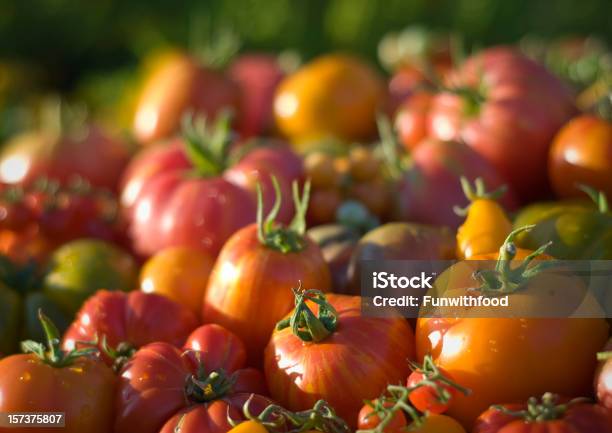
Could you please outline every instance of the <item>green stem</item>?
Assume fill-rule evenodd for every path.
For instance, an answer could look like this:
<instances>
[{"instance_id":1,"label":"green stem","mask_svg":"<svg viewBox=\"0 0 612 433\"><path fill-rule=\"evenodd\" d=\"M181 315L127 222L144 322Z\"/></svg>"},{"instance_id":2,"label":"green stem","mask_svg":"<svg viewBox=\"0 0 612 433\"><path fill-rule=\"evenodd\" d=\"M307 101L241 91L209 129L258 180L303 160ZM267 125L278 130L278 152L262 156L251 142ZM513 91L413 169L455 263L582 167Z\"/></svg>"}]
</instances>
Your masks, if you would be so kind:
<instances>
[{"instance_id":1,"label":"green stem","mask_svg":"<svg viewBox=\"0 0 612 433\"><path fill-rule=\"evenodd\" d=\"M535 422L550 421L560 419L570 406L590 401L585 398L576 398L564 404L558 404L559 396L551 393L544 393L540 399L533 397L529 398L527 404L527 409L515 411L510 410L503 406L499 405L492 406L492 408L510 416L530 422Z\"/></svg>"},{"instance_id":2,"label":"green stem","mask_svg":"<svg viewBox=\"0 0 612 433\"><path fill-rule=\"evenodd\" d=\"M338 324L338 314L335 309L326 299L325 295L320 290L304 290L293 288L295 299L295 308L291 316L279 322L276 327L277 330L281 330L290 326L295 335L303 341L308 342L318 342L323 340L336 331ZM318 306L318 315L315 315L309 307L307 301L315 302Z\"/></svg>"},{"instance_id":3,"label":"green stem","mask_svg":"<svg viewBox=\"0 0 612 433\"><path fill-rule=\"evenodd\" d=\"M466 197L471 203L478 199L498 200L507 190L507 185L504 184L494 191L487 192L483 178L480 177L476 178L473 185L470 182L465 176L461 176L460 181L463 191ZM470 205L463 208L456 206L452 210L459 216L466 216Z\"/></svg>"},{"instance_id":4,"label":"green stem","mask_svg":"<svg viewBox=\"0 0 612 433\"><path fill-rule=\"evenodd\" d=\"M596 205L600 213L605 213L609 212L609 204L605 194L603 191L599 191L591 187L584 184L578 184L577 187L588 195L593 201Z\"/></svg>"},{"instance_id":5,"label":"green stem","mask_svg":"<svg viewBox=\"0 0 612 433\"><path fill-rule=\"evenodd\" d=\"M605 352L601 352L597 354L597 357L598 361L606 361L612 359L612 351L609 351Z\"/></svg>"}]
</instances>

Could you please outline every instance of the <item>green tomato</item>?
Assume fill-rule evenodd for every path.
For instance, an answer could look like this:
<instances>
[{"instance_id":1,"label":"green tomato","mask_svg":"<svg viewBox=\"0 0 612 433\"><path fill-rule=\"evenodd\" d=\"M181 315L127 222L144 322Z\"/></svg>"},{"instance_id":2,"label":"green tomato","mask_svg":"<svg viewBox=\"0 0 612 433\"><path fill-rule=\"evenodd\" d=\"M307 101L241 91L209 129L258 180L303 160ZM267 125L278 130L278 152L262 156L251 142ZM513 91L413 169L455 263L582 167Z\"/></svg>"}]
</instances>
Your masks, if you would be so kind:
<instances>
[{"instance_id":1,"label":"green tomato","mask_svg":"<svg viewBox=\"0 0 612 433\"><path fill-rule=\"evenodd\" d=\"M135 288L137 283L137 266L134 260L128 253L112 245L100 240L83 239L67 243L54 252L50 259L48 271L43 281L43 292L66 313L74 315L86 298L101 289L129 291Z\"/></svg>"}]
</instances>

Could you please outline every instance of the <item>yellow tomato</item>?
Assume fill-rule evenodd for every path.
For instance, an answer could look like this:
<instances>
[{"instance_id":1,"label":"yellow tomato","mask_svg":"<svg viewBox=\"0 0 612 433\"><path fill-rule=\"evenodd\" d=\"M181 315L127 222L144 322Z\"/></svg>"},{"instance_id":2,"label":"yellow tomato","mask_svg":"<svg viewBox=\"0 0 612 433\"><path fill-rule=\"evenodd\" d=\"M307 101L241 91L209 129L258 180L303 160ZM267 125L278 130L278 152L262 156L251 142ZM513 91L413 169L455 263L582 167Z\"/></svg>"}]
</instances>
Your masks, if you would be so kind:
<instances>
[{"instance_id":1,"label":"yellow tomato","mask_svg":"<svg viewBox=\"0 0 612 433\"><path fill-rule=\"evenodd\" d=\"M254 420L250 420L241 423L231 429L228 433L268 433L268 430L260 423Z\"/></svg>"},{"instance_id":2,"label":"yellow tomato","mask_svg":"<svg viewBox=\"0 0 612 433\"><path fill-rule=\"evenodd\" d=\"M476 199L469 206L467 217L463 225L458 228L457 235L457 239L458 257L468 259L477 255L497 252L512 229L512 224L499 204L494 199Z\"/></svg>"},{"instance_id":3,"label":"yellow tomato","mask_svg":"<svg viewBox=\"0 0 612 433\"><path fill-rule=\"evenodd\" d=\"M417 428L410 428L406 431L413 433L466 433L466 431L459 422L448 416L436 414L428 414L424 419L423 424Z\"/></svg>"}]
</instances>

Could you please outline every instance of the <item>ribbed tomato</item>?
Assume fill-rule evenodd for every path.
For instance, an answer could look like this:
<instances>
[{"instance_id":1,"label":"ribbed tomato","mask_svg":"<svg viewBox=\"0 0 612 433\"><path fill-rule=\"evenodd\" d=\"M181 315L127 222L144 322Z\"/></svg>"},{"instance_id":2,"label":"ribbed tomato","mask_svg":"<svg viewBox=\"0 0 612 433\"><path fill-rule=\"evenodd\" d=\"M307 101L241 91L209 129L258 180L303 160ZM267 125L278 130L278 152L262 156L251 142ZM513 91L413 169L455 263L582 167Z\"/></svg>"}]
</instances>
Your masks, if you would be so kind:
<instances>
[{"instance_id":1,"label":"ribbed tomato","mask_svg":"<svg viewBox=\"0 0 612 433\"><path fill-rule=\"evenodd\" d=\"M407 321L402 318L381 318L362 316L360 297L329 294L314 290L298 291L295 292L297 309L277 326L265 351L264 370L271 397L290 410L302 410L312 406L319 399L324 399L354 428L364 399L375 399L389 383L397 383L405 380L410 371L408 361L414 358L414 335ZM294 327L289 326L289 318L295 319Z\"/></svg>"}]
</instances>

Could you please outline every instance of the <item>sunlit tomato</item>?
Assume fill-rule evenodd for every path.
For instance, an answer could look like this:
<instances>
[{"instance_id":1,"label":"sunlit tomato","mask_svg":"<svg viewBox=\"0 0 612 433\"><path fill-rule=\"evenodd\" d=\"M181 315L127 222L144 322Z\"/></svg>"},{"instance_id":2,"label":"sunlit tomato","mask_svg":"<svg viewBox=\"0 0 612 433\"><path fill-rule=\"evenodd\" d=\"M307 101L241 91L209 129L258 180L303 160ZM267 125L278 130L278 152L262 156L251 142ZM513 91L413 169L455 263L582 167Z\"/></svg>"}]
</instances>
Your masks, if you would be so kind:
<instances>
[{"instance_id":1,"label":"sunlit tomato","mask_svg":"<svg viewBox=\"0 0 612 433\"><path fill-rule=\"evenodd\" d=\"M388 383L396 383L405 379L409 372L408 360L414 358L413 343L413 333L407 321L399 317L374 318L361 315L361 297L329 294L325 296L319 291L296 292L296 309L293 313L297 325L292 329L288 322L289 316L275 330L265 351L264 360L264 370L271 397L290 410L302 410L310 407L319 399L325 399L349 425L355 427L364 399L375 399ZM316 305L308 300L314 297L318 300ZM305 321L306 316L311 316L311 320ZM299 328L299 336L293 333Z\"/></svg>"},{"instance_id":2,"label":"sunlit tomato","mask_svg":"<svg viewBox=\"0 0 612 433\"><path fill-rule=\"evenodd\" d=\"M375 429L380 423L380 418L374 411L373 407L366 403L361 409L358 415L357 426L359 430L368 430ZM401 410L396 412L388 425L384 428L383 433L400 433L405 432L407 424L405 414ZM392 404L388 404L385 406L389 406Z\"/></svg>"},{"instance_id":3,"label":"sunlit tomato","mask_svg":"<svg viewBox=\"0 0 612 433\"><path fill-rule=\"evenodd\" d=\"M146 262L140 271L140 288L143 292L163 295L190 309L199 317L201 311L201 304L211 271L215 260L209 254L198 249L186 247L172 247L160 251Z\"/></svg>"},{"instance_id":4,"label":"sunlit tomato","mask_svg":"<svg viewBox=\"0 0 612 433\"><path fill-rule=\"evenodd\" d=\"M101 347L102 339L105 339L108 346L111 350L116 350L119 346L122 353L117 354L118 357L129 357L136 349L152 342L162 341L181 347L189 333L199 324L196 316L188 308L157 294L148 294L138 291L133 291L128 294L121 292L111 292L103 290L98 292L86 301L78 313L76 318L64 335L62 347L69 351L80 346L79 342L91 342L97 339ZM110 366L116 360L104 355L105 360Z\"/></svg>"},{"instance_id":5,"label":"sunlit tomato","mask_svg":"<svg viewBox=\"0 0 612 433\"><path fill-rule=\"evenodd\" d=\"M206 362L206 367L210 370L214 370L223 368L229 371L234 371L241 368L245 365L246 357L246 346L238 336L220 325L214 324L205 324L194 330L188 337L184 345L185 350L194 350L202 352Z\"/></svg>"},{"instance_id":6,"label":"sunlit tomato","mask_svg":"<svg viewBox=\"0 0 612 433\"><path fill-rule=\"evenodd\" d=\"M612 339L609 341L601 354L604 358L600 363L596 372L594 381L595 393L599 403L612 411Z\"/></svg>"},{"instance_id":7,"label":"sunlit tomato","mask_svg":"<svg viewBox=\"0 0 612 433\"><path fill-rule=\"evenodd\" d=\"M370 66L355 58L344 55L330 54L316 59L283 80L277 89L274 105L274 111L278 129L296 143L330 136L345 140L361 140L370 138L376 133L375 115L383 100L385 91L382 80Z\"/></svg>"},{"instance_id":8,"label":"sunlit tomato","mask_svg":"<svg viewBox=\"0 0 612 433\"><path fill-rule=\"evenodd\" d=\"M65 427L39 427L33 430L43 433L51 433L59 431L74 433L90 432L95 433L108 433L112 427L115 378L111 370L100 361L84 354L62 352L59 348L59 334L55 328L48 335L47 347L38 343L29 342L30 351L33 343L40 350L41 355L32 353L9 356L0 360L0 410L3 414L25 412L64 412ZM0 428L4 432L27 433L32 431L31 425L27 427Z\"/></svg>"},{"instance_id":9,"label":"sunlit tomato","mask_svg":"<svg viewBox=\"0 0 612 433\"><path fill-rule=\"evenodd\" d=\"M137 431L143 433L172 433L178 431L182 433L225 433L232 428L227 419L228 415L235 420L243 419L241 409L252 393L259 392L262 388L263 376L255 369L235 369L235 365L226 364L217 369L209 369L207 360L210 354L215 354L214 348L202 348L203 352L191 351L183 352L175 347L166 343L153 343L140 349L124 367L120 376L116 404L115 433L125 433ZM255 416L271 402L267 399L255 393L250 409Z\"/></svg>"},{"instance_id":10,"label":"sunlit tomato","mask_svg":"<svg viewBox=\"0 0 612 433\"><path fill-rule=\"evenodd\" d=\"M577 184L584 184L604 192L612 200L612 122L590 115L583 115L573 119L562 128L556 136L550 151L548 170L551 183L556 193L561 197L571 197L580 196L584 193L577 188Z\"/></svg>"},{"instance_id":11,"label":"sunlit tomato","mask_svg":"<svg viewBox=\"0 0 612 433\"><path fill-rule=\"evenodd\" d=\"M127 145L120 140L111 136L96 125L88 124L75 131L68 131L58 134L47 131L29 132L16 136L3 146L0 156L0 181L12 184L30 184L42 176L50 178L66 183L76 176L80 176L95 186L113 190L117 188L120 175L128 161L129 153Z\"/></svg>"},{"instance_id":12,"label":"sunlit tomato","mask_svg":"<svg viewBox=\"0 0 612 433\"><path fill-rule=\"evenodd\" d=\"M197 60L184 53L177 51L164 56L162 61L158 61L145 79L135 110L133 125L133 132L139 142L149 143L169 136L178 131L182 116L190 110L196 113L214 117L224 108L237 109L239 102L239 91L236 84L219 72L213 69L200 64Z\"/></svg>"},{"instance_id":13,"label":"sunlit tomato","mask_svg":"<svg viewBox=\"0 0 612 433\"><path fill-rule=\"evenodd\" d=\"M505 47L493 47L476 54L465 61L462 66L448 77L447 83L451 90L440 93L434 97L431 108L429 129L432 136L442 140L461 140L488 160L509 183L522 199L527 200L541 195L546 192L546 168L549 146L555 133L575 112L573 97L560 80L543 67L511 48Z\"/></svg>"},{"instance_id":14,"label":"sunlit tomato","mask_svg":"<svg viewBox=\"0 0 612 433\"><path fill-rule=\"evenodd\" d=\"M502 406L503 410L497 407L493 407L487 410L479 416L474 425L473 433L608 433L612 432L612 411L601 406L582 402L575 402L559 401L557 396L546 394L540 400L533 398L526 404L506 404Z\"/></svg>"},{"instance_id":15,"label":"sunlit tomato","mask_svg":"<svg viewBox=\"0 0 612 433\"><path fill-rule=\"evenodd\" d=\"M428 412L436 414L444 413L448 408L451 401L444 403L440 401L440 397L435 387L427 385L415 389L410 394L409 398L411 403L421 412ZM426 377L422 372L417 370L412 372L408 378L407 383L407 387L412 387L423 381ZM437 380L436 385L450 394L452 400L457 393L456 388ZM442 369L439 370L446 378L449 375Z\"/></svg>"},{"instance_id":16,"label":"sunlit tomato","mask_svg":"<svg viewBox=\"0 0 612 433\"><path fill-rule=\"evenodd\" d=\"M413 94L406 99L399 108L395 120L395 126L398 132L400 142L409 150L414 148L424 140L428 135L429 121L428 117L432 99L431 93L422 91Z\"/></svg>"}]
</instances>

